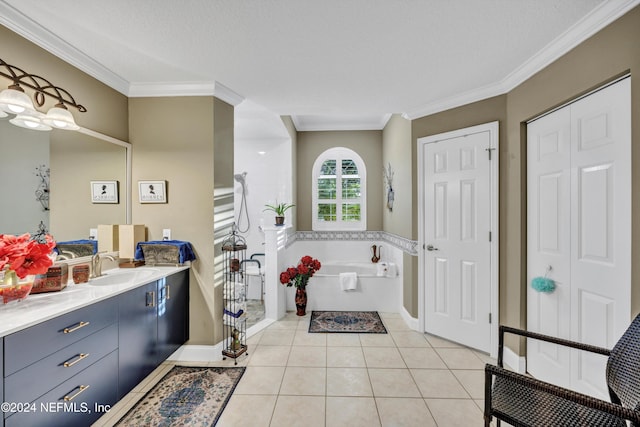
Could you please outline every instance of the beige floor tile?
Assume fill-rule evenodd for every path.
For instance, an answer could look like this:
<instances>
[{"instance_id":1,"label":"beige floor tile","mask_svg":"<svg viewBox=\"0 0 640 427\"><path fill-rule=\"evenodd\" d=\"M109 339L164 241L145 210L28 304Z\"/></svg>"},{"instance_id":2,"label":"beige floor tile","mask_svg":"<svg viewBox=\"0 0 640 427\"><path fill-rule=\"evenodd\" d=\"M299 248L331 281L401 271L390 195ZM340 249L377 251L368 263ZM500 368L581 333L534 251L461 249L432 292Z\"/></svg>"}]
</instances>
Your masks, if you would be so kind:
<instances>
[{"instance_id":1,"label":"beige floor tile","mask_svg":"<svg viewBox=\"0 0 640 427\"><path fill-rule=\"evenodd\" d=\"M325 427L325 396L279 396L277 400L271 423L271 427Z\"/></svg>"},{"instance_id":2,"label":"beige floor tile","mask_svg":"<svg viewBox=\"0 0 640 427\"><path fill-rule=\"evenodd\" d=\"M304 395L308 396L319 395L324 396L326 392L327 375L326 368L294 367L290 366L285 369L284 376L280 390L280 395Z\"/></svg>"},{"instance_id":3,"label":"beige floor tile","mask_svg":"<svg viewBox=\"0 0 640 427\"><path fill-rule=\"evenodd\" d=\"M146 394L144 393L130 392L119 401L106 413L97 420L92 426L113 426Z\"/></svg>"},{"instance_id":4,"label":"beige floor tile","mask_svg":"<svg viewBox=\"0 0 640 427\"><path fill-rule=\"evenodd\" d=\"M327 397L326 402L326 426L370 427L381 426L377 411L375 399L366 397Z\"/></svg>"},{"instance_id":5,"label":"beige floor tile","mask_svg":"<svg viewBox=\"0 0 640 427\"><path fill-rule=\"evenodd\" d=\"M285 329L297 329L299 320L298 319L290 318L285 318L282 320L278 321L274 323L269 326L268 327L265 332L267 331Z\"/></svg>"},{"instance_id":6,"label":"beige floor tile","mask_svg":"<svg viewBox=\"0 0 640 427\"><path fill-rule=\"evenodd\" d=\"M483 370L452 370L452 372L468 393L473 399L483 399L484 397L485 375Z\"/></svg>"},{"instance_id":7,"label":"beige floor tile","mask_svg":"<svg viewBox=\"0 0 640 427\"><path fill-rule=\"evenodd\" d=\"M445 362L449 369L477 369L484 370L485 364L472 350L464 348L437 348L436 351Z\"/></svg>"},{"instance_id":8,"label":"beige floor tile","mask_svg":"<svg viewBox=\"0 0 640 427\"><path fill-rule=\"evenodd\" d=\"M411 373L423 397L428 398L459 398L468 399L470 396L454 375L449 370L443 369L410 369Z\"/></svg>"},{"instance_id":9,"label":"beige floor tile","mask_svg":"<svg viewBox=\"0 0 640 427\"><path fill-rule=\"evenodd\" d=\"M383 322L388 332L389 331L397 331L397 330L401 331L410 330L410 329L407 324L406 324L402 318L383 318Z\"/></svg>"},{"instance_id":10,"label":"beige floor tile","mask_svg":"<svg viewBox=\"0 0 640 427\"><path fill-rule=\"evenodd\" d=\"M438 426L464 426L466 427L483 426L484 422L482 413L476 404L470 399L425 399L426 403L432 414Z\"/></svg>"},{"instance_id":11,"label":"beige floor tile","mask_svg":"<svg viewBox=\"0 0 640 427\"><path fill-rule=\"evenodd\" d=\"M495 365L497 364L497 360L496 359L491 357L487 354L476 350L472 350L476 356L480 358L483 362L483 363L487 364L487 363Z\"/></svg>"},{"instance_id":12,"label":"beige floor tile","mask_svg":"<svg viewBox=\"0 0 640 427\"><path fill-rule=\"evenodd\" d=\"M398 426L407 427L436 427L436 424L425 402L422 398L375 398L381 422L383 427L394 427Z\"/></svg>"},{"instance_id":13,"label":"beige floor tile","mask_svg":"<svg viewBox=\"0 0 640 427\"><path fill-rule=\"evenodd\" d=\"M291 348L288 362L288 366L313 367L326 367L326 353L327 355L326 347L302 346L295 346Z\"/></svg>"},{"instance_id":14,"label":"beige floor tile","mask_svg":"<svg viewBox=\"0 0 640 427\"><path fill-rule=\"evenodd\" d=\"M295 329L281 329L269 329L264 332L260 341L260 345L268 345L291 346L295 335Z\"/></svg>"},{"instance_id":15,"label":"beige floor tile","mask_svg":"<svg viewBox=\"0 0 640 427\"><path fill-rule=\"evenodd\" d=\"M432 347L437 348L464 348L463 346L457 343L429 334L425 334L425 337Z\"/></svg>"},{"instance_id":16,"label":"beige floor tile","mask_svg":"<svg viewBox=\"0 0 640 427\"><path fill-rule=\"evenodd\" d=\"M407 368L401 355L397 348L393 347L363 347L362 349L364 354L366 365L370 368Z\"/></svg>"},{"instance_id":17,"label":"beige floor tile","mask_svg":"<svg viewBox=\"0 0 640 427\"><path fill-rule=\"evenodd\" d=\"M217 423L218 426L231 427L244 427L248 426L255 427L269 427L277 398L277 395L243 395L233 394Z\"/></svg>"},{"instance_id":18,"label":"beige floor tile","mask_svg":"<svg viewBox=\"0 0 640 427\"><path fill-rule=\"evenodd\" d=\"M327 346L327 337L325 333L308 333L307 331L298 329L296 332L293 343L293 345L308 346Z\"/></svg>"},{"instance_id":19,"label":"beige floor tile","mask_svg":"<svg viewBox=\"0 0 640 427\"><path fill-rule=\"evenodd\" d=\"M327 367L366 367L364 355L362 347L358 346L359 347L327 347Z\"/></svg>"},{"instance_id":20,"label":"beige floor tile","mask_svg":"<svg viewBox=\"0 0 640 427\"><path fill-rule=\"evenodd\" d=\"M385 347L395 347L395 343L392 338L390 334L375 334L358 334L360 338L360 342L362 346Z\"/></svg>"},{"instance_id":21,"label":"beige floor tile","mask_svg":"<svg viewBox=\"0 0 640 427\"><path fill-rule=\"evenodd\" d=\"M258 345L263 334L264 334L264 330L261 331L247 338L247 344L252 347Z\"/></svg>"},{"instance_id":22,"label":"beige floor tile","mask_svg":"<svg viewBox=\"0 0 640 427\"><path fill-rule=\"evenodd\" d=\"M291 347L287 346L264 346L260 345L253 349L251 355L248 366L286 366L290 351L291 351Z\"/></svg>"},{"instance_id":23,"label":"beige floor tile","mask_svg":"<svg viewBox=\"0 0 640 427\"><path fill-rule=\"evenodd\" d=\"M391 335L394 341L398 347L431 347L425 338L424 334L414 331L392 331Z\"/></svg>"},{"instance_id":24,"label":"beige floor tile","mask_svg":"<svg viewBox=\"0 0 640 427\"><path fill-rule=\"evenodd\" d=\"M359 334L353 333L327 333L327 346L355 346L359 347L361 346Z\"/></svg>"},{"instance_id":25,"label":"beige floor tile","mask_svg":"<svg viewBox=\"0 0 640 427\"><path fill-rule=\"evenodd\" d=\"M327 396L373 396L373 392L367 369L363 368L327 368Z\"/></svg>"},{"instance_id":26,"label":"beige floor tile","mask_svg":"<svg viewBox=\"0 0 640 427\"><path fill-rule=\"evenodd\" d=\"M400 313L394 312L378 312L378 313L383 320L386 319L402 319L402 317Z\"/></svg>"},{"instance_id":27,"label":"beige floor tile","mask_svg":"<svg viewBox=\"0 0 640 427\"><path fill-rule=\"evenodd\" d=\"M271 395L278 394L280 389L285 370L285 367L253 367L249 366L246 370L243 376L235 389L234 394L241 394L254 395L258 394L265 395Z\"/></svg>"},{"instance_id":28,"label":"beige floor tile","mask_svg":"<svg viewBox=\"0 0 640 427\"><path fill-rule=\"evenodd\" d=\"M422 397L411 375L407 369L376 369L368 368L369 375L375 397Z\"/></svg>"},{"instance_id":29,"label":"beige floor tile","mask_svg":"<svg viewBox=\"0 0 640 427\"><path fill-rule=\"evenodd\" d=\"M431 348L398 348L408 368L440 369L447 369L446 365L435 350Z\"/></svg>"}]
</instances>

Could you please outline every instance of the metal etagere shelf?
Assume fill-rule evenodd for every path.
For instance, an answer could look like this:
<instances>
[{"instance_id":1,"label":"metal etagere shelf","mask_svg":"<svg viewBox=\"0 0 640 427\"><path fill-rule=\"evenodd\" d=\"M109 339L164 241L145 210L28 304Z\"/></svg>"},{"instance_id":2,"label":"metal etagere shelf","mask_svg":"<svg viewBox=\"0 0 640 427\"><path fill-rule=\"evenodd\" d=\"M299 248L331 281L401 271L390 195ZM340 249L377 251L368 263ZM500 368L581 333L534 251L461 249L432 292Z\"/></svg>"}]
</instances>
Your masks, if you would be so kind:
<instances>
[{"instance_id":1,"label":"metal etagere shelf","mask_svg":"<svg viewBox=\"0 0 640 427\"><path fill-rule=\"evenodd\" d=\"M223 281L223 298L224 302L223 313L223 360L227 357L236 359L243 354L247 354L246 331L247 310L246 305L246 280L241 268L241 260L245 260L247 245L243 237L238 235L234 226L232 232L222 243L224 276Z\"/></svg>"}]
</instances>

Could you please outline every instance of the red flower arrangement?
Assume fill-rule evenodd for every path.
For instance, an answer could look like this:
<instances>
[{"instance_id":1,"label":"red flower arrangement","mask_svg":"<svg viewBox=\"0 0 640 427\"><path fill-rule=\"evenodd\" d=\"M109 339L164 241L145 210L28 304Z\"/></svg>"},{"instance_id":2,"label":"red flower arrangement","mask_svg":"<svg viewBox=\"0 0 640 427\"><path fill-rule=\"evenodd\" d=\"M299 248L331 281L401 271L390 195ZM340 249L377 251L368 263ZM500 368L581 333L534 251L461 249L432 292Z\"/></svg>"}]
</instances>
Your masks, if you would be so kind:
<instances>
[{"instance_id":1,"label":"red flower arrangement","mask_svg":"<svg viewBox=\"0 0 640 427\"><path fill-rule=\"evenodd\" d=\"M280 274L280 283L287 286L294 286L297 288L305 288L308 283L310 277L314 275L316 271L320 270L322 264L317 260L308 255L302 257L297 267L291 267L281 273Z\"/></svg>"},{"instance_id":2,"label":"red flower arrangement","mask_svg":"<svg viewBox=\"0 0 640 427\"><path fill-rule=\"evenodd\" d=\"M10 270L14 270L17 276L22 279L29 275L45 274L54 261L49 256L56 244L51 235L46 235L43 242L32 240L30 234L27 233L20 236L8 235L0 234L0 271L6 268Z\"/></svg>"}]
</instances>

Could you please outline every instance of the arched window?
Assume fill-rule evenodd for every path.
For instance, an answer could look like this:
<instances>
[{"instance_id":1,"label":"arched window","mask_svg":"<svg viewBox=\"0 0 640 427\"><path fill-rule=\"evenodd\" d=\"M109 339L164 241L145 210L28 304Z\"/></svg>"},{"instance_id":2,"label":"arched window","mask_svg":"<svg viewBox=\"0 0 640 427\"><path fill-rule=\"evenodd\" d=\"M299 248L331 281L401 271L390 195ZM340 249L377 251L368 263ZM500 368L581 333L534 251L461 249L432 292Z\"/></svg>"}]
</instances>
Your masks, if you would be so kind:
<instances>
[{"instance_id":1,"label":"arched window","mask_svg":"<svg viewBox=\"0 0 640 427\"><path fill-rule=\"evenodd\" d=\"M312 174L312 226L313 230L366 230L366 169L362 158L352 150L342 147L334 147L320 154L314 163Z\"/></svg>"}]
</instances>

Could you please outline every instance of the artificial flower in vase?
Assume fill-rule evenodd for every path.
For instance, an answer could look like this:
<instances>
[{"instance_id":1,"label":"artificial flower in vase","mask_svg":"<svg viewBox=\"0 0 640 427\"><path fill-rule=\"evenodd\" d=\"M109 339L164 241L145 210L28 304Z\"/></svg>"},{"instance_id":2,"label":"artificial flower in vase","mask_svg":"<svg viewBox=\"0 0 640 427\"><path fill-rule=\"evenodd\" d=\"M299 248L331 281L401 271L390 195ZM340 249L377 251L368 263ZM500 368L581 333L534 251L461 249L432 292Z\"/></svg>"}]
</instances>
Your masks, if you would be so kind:
<instances>
[{"instance_id":1,"label":"artificial flower in vase","mask_svg":"<svg viewBox=\"0 0 640 427\"><path fill-rule=\"evenodd\" d=\"M294 286L296 287L295 303L296 305L296 314L303 317L306 313L307 298L306 287L309 283L309 279L321 268L321 264L318 260L307 255L302 257L300 261L296 267L291 267L280 273L280 283L289 287Z\"/></svg>"},{"instance_id":2,"label":"artificial flower in vase","mask_svg":"<svg viewBox=\"0 0 640 427\"><path fill-rule=\"evenodd\" d=\"M55 246L54 240L48 234L39 240L31 239L31 234L27 233L19 236L0 234L0 271L2 275L0 282L0 296L4 304L13 301L20 301L27 297L32 288L36 275L46 273L49 267L53 264L52 251Z\"/></svg>"}]
</instances>

